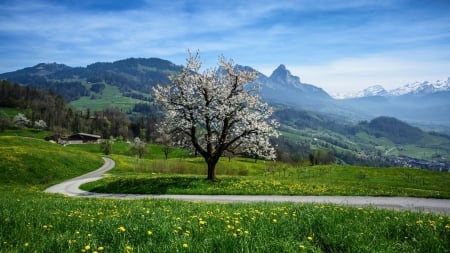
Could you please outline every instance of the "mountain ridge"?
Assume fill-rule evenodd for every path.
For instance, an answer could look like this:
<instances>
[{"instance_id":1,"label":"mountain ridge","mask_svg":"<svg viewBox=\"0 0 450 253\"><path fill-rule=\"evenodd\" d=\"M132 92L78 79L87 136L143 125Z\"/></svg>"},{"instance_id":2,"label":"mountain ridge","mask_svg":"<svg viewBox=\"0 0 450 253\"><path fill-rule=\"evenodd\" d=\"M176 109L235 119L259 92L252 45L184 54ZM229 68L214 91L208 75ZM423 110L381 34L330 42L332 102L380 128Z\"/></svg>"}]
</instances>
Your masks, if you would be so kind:
<instances>
[{"instance_id":1,"label":"mountain ridge","mask_svg":"<svg viewBox=\"0 0 450 253\"><path fill-rule=\"evenodd\" d=\"M259 85L262 99L274 105L283 105L325 113L334 117L355 122L381 116L392 116L409 122L422 123L442 124L450 126L450 79L436 83L424 82L418 82L410 85L401 92L397 91L398 96L392 96L381 86L375 86L368 90L360 97L345 99L335 99L320 87L301 82L301 78L292 74L284 64L280 64L269 77L259 72L255 84ZM112 62L98 62L82 67L70 67L66 65L57 63L41 63L34 66L11 72L0 74L0 79L5 79L28 86L50 90L65 97L69 101L75 101L84 98L95 99L101 97L102 87L115 86L126 97L140 99L144 102L149 101L153 86L170 82L167 75L179 72L182 67L167 60L156 58L128 58ZM235 65L236 67L254 69L252 67Z\"/></svg>"},{"instance_id":2,"label":"mountain ridge","mask_svg":"<svg viewBox=\"0 0 450 253\"><path fill-rule=\"evenodd\" d=\"M355 93L343 94L336 95L335 97L339 99L347 99L364 97L375 96L392 96L415 95L423 95L433 93L450 91L450 77L446 80L436 80L435 82L425 81L421 82L417 81L418 82L409 83L399 87L387 90L381 85L373 85L368 87L361 91Z\"/></svg>"}]
</instances>

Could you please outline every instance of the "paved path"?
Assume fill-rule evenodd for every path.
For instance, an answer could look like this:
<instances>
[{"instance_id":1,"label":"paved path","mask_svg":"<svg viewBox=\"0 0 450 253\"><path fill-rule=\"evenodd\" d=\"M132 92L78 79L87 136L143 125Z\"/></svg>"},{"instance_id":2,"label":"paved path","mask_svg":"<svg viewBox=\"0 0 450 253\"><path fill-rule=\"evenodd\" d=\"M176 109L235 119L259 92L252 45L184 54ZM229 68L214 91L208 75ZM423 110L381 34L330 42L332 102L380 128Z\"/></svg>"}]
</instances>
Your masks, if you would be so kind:
<instances>
[{"instance_id":1,"label":"paved path","mask_svg":"<svg viewBox=\"0 0 450 253\"><path fill-rule=\"evenodd\" d=\"M306 203L332 204L356 206L372 206L380 208L399 210L409 210L431 212L450 215L450 199L410 198L412 197L377 197L355 196L291 196L257 195L167 195L145 194L116 194L94 193L83 191L79 189L79 185L89 182L99 180L103 174L115 166L114 161L108 158L104 158L105 164L97 170L53 186L45 190L45 192L63 194L74 197L118 198L123 199L143 199L147 198L160 199L173 199L191 201L220 202L228 203L229 202L283 202Z\"/></svg>"}]
</instances>

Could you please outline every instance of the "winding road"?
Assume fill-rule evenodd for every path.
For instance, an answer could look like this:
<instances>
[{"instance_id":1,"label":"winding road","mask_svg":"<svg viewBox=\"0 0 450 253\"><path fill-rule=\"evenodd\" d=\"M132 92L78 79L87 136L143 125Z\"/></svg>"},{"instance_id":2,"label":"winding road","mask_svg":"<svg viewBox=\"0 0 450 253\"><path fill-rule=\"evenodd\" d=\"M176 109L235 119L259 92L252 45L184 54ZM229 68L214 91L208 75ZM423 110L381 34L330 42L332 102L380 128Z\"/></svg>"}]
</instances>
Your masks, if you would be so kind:
<instances>
[{"instance_id":1,"label":"winding road","mask_svg":"<svg viewBox=\"0 0 450 253\"><path fill-rule=\"evenodd\" d=\"M381 208L399 210L410 210L424 212L429 212L450 215L450 199L437 199L423 198L401 197L380 197L358 196L297 196L263 195L167 195L145 194L116 194L94 193L80 190L79 186L85 183L100 180L103 174L115 166L115 162L109 158L103 158L105 162L103 166L96 170L91 172L50 187L45 190L45 192L62 194L73 197L117 198L120 199L144 199L148 198L159 199L173 199L189 201L220 202L226 203L231 202L284 202L303 203L332 204L355 206L371 206Z\"/></svg>"}]
</instances>

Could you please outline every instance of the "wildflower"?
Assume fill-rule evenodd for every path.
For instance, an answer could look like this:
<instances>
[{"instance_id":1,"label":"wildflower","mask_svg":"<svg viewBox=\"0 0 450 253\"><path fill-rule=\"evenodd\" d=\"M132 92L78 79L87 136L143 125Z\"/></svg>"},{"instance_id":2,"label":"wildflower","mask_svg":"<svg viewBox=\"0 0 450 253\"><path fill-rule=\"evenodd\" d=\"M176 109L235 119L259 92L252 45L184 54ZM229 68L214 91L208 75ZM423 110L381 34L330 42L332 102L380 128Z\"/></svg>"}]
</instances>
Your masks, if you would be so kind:
<instances>
[{"instance_id":1,"label":"wildflower","mask_svg":"<svg viewBox=\"0 0 450 253\"><path fill-rule=\"evenodd\" d=\"M302 244L300 244L299 247L302 251L303 250L305 249L305 246Z\"/></svg>"},{"instance_id":2,"label":"wildflower","mask_svg":"<svg viewBox=\"0 0 450 253\"><path fill-rule=\"evenodd\" d=\"M313 241L313 237L312 236L308 236L307 239L309 241Z\"/></svg>"},{"instance_id":3,"label":"wildflower","mask_svg":"<svg viewBox=\"0 0 450 253\"><path fill-rule=\"evenodd\" d=\"M125 250L127 253L132 251L134 249L130 246L128 244L125 248Z\"/></svg>"},{"instance_id":4,"label":"wildflower","mask_svg":"<svg viewBox=\"0 0 450 253\"><path fill-rule=\"evenodd\" d=\"M199 220L199 225L206 225L207 222L203 220Z\"/></svg>"},{"instance_id":5,"label":"wildflower","mask_svg":"<svg viewBox=\"0 0 450 253\"><path fill-rule=\"evenodd\" d=\"M151 236L153 233L153 231L152 230L148 230L147 233L147 235Z\"/></svg>"},{"instance_id":6,"label":"wildflower","mask_svg":"<svg viewBox=\"0 0 450 253\"><path fill-rule=\"evenodd\" d=\"M277 223L277 219L273 219L272 221L273 223Z\"/></svg>"},{"instance_id":7,"label":"wildflower","mask_svg":"<svg viewBox=\"0 0 450 253\"><path fill-rule=\"evenodd\" d=\"M27 241L25 244L24 242L24 247L28 247L29 245L29 243Z\"/></svg>"},{"instance_id":8,"label":"wildflower","mask_svg":"<svg viewBox=\"0 0 450 253\"><path fill-rule=\"evenodd\" d=\"M184 248L188 248L188 244L187 243L183 243L182 246Z\"/></svg>"},{"instance_id":9,"label":"wildflower","mask_svg":"<svg viewBox=\"0 0 450 253\"><path fill-rule=\"evenodd\" d=\"M87 245L83 248L87 251L89 251L91 248L91 246L89 245Z\"/></svg>"},{"instance_id":10,"label":"wildflower","mask_svg":"<svg viewBox=\"0 0 450 253\"><path fill-rule=\"evenodd\" d=\"M416 223L418 225L422 225L423 223L423 221L421 220L417 220Z\"/></svg>"},{"instance_id":11,"label":"wildflower","mask_svg":"<svg viewBox=\"0 0 450 253\"><path fill-rule=\"evenodd\" d=\"M104 247L102 246L100 246L96 249L99 251L103 251L104 249Z\"/></svg>"},{"instance_id":12,"label":"wildflower","mask_svg":"<svg viewBox=\"0 0 450 253\"><path fill-rule=\"evenodd\" d=\"M118 232L121 233L125 232L127 230L122 226L121 226L118 228Z\"/></svg>"}]
</instances>

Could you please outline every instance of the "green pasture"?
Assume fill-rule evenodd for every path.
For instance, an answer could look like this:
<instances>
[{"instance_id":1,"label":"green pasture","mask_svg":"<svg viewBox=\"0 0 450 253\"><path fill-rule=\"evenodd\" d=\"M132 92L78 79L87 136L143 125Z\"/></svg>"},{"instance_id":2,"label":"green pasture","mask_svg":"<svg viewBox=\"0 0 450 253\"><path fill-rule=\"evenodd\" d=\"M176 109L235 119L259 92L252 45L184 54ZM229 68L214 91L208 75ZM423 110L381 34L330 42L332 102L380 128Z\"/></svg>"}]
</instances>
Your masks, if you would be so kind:
<instances>
[{"instance_id":1,"label":"green pasture","mask_svg":"<svg viewBox=\"0 0 450 253\"><path fill-rule=\"evenodd\" d=\"M82 97L74 101L70 102L70 105L76 108L81 110L85 110L88 108L92 111L99 111L112 106L113 104L115 108L126 110L129 110L133 108L135 104L143 102L140 100L129 97L125 97L116 86L106 85L105 89L101 93L97 95L96 99L91 99L91 97L87 96Z\"/></svg>"},{"instance_id":2,"label":"green pasture","mask_svg":"<svg viewBox=\"0 0 450 253\"><path fill-rule=\"evenodd\" d=\"M102 163L101 154L97 145L74 145L62 146L34 138L18 136L0 136L0 242L0 252L217 252L447 252L450 247L450 216L406 211L385 210L330 205L275 203L222 204L149 199L140 200L99 199L93 198L73 198L41 192L48 186L98 168ZM367 185L375 184L384 191L395 189L415 188L419 191L438 191L441 198L448 194L448 173L439 173L419 170L329 166L321 167L299 167L237 158L221 160L218 166L219 182L206 182L205 168L201 158L189 157L185 151L174 151L166 161L161 149L152 144L145 159L138 159L128 152L128 144L116 142L111 156L118 165L107 176L107 180L118 185L118 189L126 189L118 183L138 182L139 190L148 184L163 193L191 188L207 190L207 186L217 193L232 193L241 194L241 190L254 191L271 188L278 189L277 195L289 188L289 182L311 183L303 194L313 194L324 185L331 186L335 181L343 187L355 186L351 189L366 189ZM432 184L441 190L430 188Z\"/></svg>"}]
</instances>

